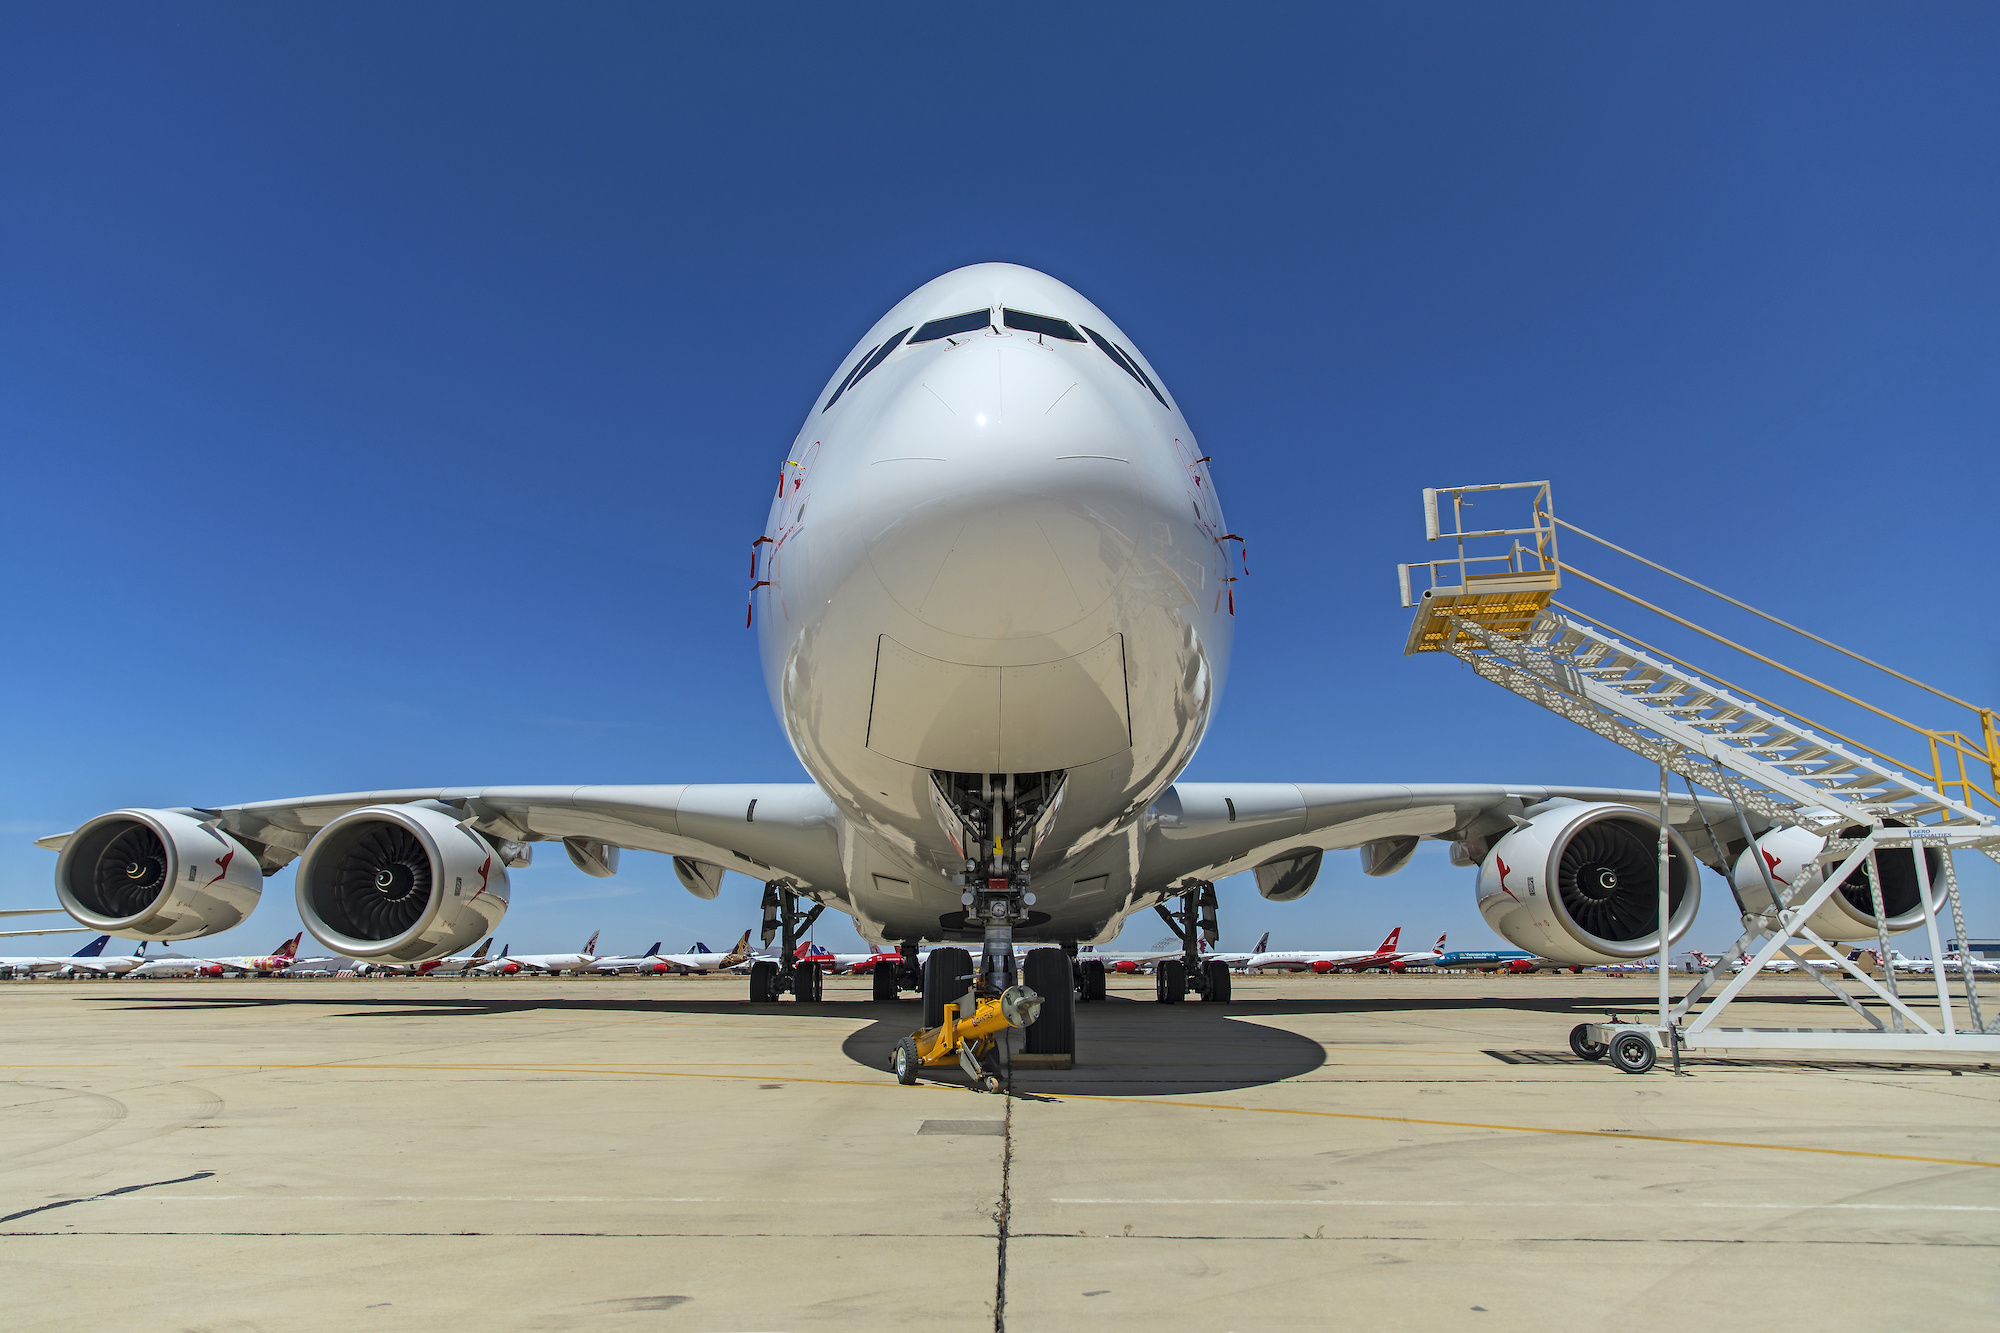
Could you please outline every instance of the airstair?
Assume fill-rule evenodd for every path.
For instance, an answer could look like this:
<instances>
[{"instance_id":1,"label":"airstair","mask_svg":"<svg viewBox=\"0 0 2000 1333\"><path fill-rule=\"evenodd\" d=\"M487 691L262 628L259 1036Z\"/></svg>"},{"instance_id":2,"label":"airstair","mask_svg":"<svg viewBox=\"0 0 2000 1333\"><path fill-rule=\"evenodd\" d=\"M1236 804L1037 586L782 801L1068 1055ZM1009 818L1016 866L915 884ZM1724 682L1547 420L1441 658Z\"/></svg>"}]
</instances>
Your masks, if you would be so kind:
<instances>
[{"instance_id":1,"label":"airstair","mask_svg":"<svg viewBox=\"0 0 2000 1333\"><path fill-rule=\"evenodd\" d=\"M1728 800L1736 828L1707 829L1714 848L1753 842L1748 812L1774 824L1799 826L1827 840L1815 865L1786 884L1774 881L1766 858L1757 858L1766 896L1752 901L1737 893L1744 933L1678 1002L1671 1000L1665 932L1659 956L1660 1009L1657 1023L1590 1025L1599 1045L1633 1030L1677 1056L1680 1049L1757 1049L2000 1051L2000 1022L1983 1022L1953 855L1975 850L2000 862L2000 829L1991 810L2000 810L2000 745L1993 712L1935 689L1556 518L1548 481L1445 488L1424 491L1427 539L1455 543L1455 556L1398 567L1404 607L1415 610L1405 654L1448 653L1486 679L1638 754L1659 768L1663 819L1670 773ZM1975 734L1923 727L1562 561L1559 527L1973 713ZM1580 581L1922 737L1932 759L1928 771L1906 763L1556 600L1566 576ZM1718 1020L1751 981L1781 957L1821 982L1866 1024L1850 1029L1723 1028ZM1915 870L1935 996L1920 1010L1898 992L1877 853L1905 849ZM1864 865L1876 928L1880 981L1809 926L1814 914ZM1466 527L1465 515L1474 507L1526 509L1517 526ZM1948 907L1957 952L1955 997L1936 918ZM1749 958L1704 1006L1702 1000L1740 956ZM1931 882L1934 848L1943 889ZM1834 980L1835 974L1859 987L1860 997Z\"/></svg>"}]
</instances>

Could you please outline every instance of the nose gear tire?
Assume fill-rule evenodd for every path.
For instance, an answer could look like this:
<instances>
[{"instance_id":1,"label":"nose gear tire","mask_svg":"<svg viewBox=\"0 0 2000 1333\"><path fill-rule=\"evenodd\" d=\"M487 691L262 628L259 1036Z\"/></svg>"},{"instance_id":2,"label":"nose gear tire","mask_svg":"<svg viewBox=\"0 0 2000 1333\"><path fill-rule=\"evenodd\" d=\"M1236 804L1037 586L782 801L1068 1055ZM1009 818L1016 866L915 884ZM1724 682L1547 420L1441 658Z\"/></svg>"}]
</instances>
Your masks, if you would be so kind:
<instances>
[{"instance_id":1,"label":"nose gear tire","mask_svg":"<svg viewBox=\"0 0 2000 1333\"><path fill-rule=\"evenodd\" d=\"M958 1001L971 987L971 975L974 970L970 953L963 948L941 947L931 951L924 964L923 1007L922 1027L928 1029L942 1026L944 1005Z\"/></svg>"},{"instance_id":2,"label":"nose gear tire","mask_svg":"<svg viewBox=\"0 0 2000 1333\"><path fill-rule=\"evenodd\" d=\"M1169 1004L1181 1003L1186 990L1186 974L1184 964L1178 959L1164 959L1157 964L1155 974L1159 1002Z\"/></svg>"},{"instance_id":3,"label":"nose gear tire","mask_svg":"<svg viewBox=\"0 0 2000 1333\"><path fill-rule=\"evenodd\" d=\"M1022 971L1023 983L1045 999L1037 1020L1026 1029L1025 1051L1035 1054L1075 1054L1074 990L1071 960L1061 948L1041 948L1028 952Z\"/></svg>"}]
</instances>

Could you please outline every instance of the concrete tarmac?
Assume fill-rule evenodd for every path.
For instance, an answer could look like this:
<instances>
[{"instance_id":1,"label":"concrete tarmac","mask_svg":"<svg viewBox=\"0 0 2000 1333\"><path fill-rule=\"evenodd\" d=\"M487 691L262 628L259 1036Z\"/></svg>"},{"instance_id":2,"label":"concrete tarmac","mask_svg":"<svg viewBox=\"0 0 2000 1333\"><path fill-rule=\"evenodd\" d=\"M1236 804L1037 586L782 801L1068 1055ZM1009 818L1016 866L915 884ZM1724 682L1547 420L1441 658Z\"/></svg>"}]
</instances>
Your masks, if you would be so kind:
<instances>
[{"instance_id":1,"label":"concrete tarmac","mask_svg":"<svg viewBox=\"0 0 2000 1333\"><path fill-rule=\"evenodd\" d=\"M748 1006L742 979L21 982L0 985L0 1304L13 1328L383 1329L445 1324L486 1329L1253 1329L1276 1320L1487 1328L1660 1327L1775 1317L1820 1328L1994 1327L2000 1299L2000 1070L1975 1062L1690 1058L1689 1077L1628 1076L1568 1054L1573 1023L1644 1008L1651 981L1589 976L1243 978L1229 1006L1151 1004L1149 978L1114 981L1111 1002L1079 1007L1079 1068L1014 1075L1012 1096L972 1094L957 1077L902 1088L884 1068L891 1042L918 1022L917 1004L872 1005L866 980L828 982L824 1004ZM1838 1025L1844 1011L1805 979L1760 980L1744 1022Z\"/></svg>"}]
</instances>

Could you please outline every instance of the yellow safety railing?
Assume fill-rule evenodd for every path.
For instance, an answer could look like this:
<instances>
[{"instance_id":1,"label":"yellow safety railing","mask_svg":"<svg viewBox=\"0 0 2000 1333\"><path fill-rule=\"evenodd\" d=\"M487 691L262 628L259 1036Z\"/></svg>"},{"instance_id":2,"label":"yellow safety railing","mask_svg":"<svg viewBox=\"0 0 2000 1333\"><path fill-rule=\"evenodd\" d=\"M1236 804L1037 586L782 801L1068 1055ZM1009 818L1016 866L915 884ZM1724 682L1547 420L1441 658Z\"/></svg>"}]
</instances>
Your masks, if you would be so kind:
<instances>
[{"instance_id":1,"label":"yellow safety railing","mask_svg":"<svg viewBox=\"0 0 2000 1333\"><path fill-rule=\"evenodd\" d=\"M1424 495L1427 540L1453 540L1457 552L1443 559L1398 566L1403 605L1419 609L1405 652L1437 651L1451 647L1453 618L1478 620L1490 631L1512 635L1524 633L1541 607L1551 605L1822 734L1867 752L1915 777L1927 777L1939 793L1974 808L1979 801L2000 811L2000 722L1994 709L1974 704L1686 576L1555 516L1549 481L1427 489ZM1557 546L1558 527L1973 714L1971 728L1929 728L1703 626L1560 559ZM1567 574L1922 737L1929 763L1907 762L1732 682L1552 598ZM1467 529L1465 511L1476 505L1467 495L1511 491L1530 491L1526 526ZM1502 554L1473 554L1468 542L1508 539L1508 549ZM1430 586L1418 592L1413 586L1412 571L1428 570ZM1502 565L1491 573L1474 572L1474 566Z\"/></svg>"}]
</instances>

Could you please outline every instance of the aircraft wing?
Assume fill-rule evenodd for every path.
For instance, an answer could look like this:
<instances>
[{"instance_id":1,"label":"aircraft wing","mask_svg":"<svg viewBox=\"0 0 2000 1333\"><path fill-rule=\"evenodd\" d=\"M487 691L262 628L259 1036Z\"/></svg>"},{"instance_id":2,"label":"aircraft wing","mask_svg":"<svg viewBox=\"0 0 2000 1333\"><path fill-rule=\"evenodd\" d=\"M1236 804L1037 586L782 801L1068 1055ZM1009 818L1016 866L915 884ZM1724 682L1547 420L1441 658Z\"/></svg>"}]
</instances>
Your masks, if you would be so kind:
<instances>
[{"instance_id":1,"label":"aircraft wing","mask_svg":"<svg viewBox=\"0 0 2000 1333\"><path fill-rule=\"evenodd\" d=\"M1280 900L1301 895L1318 867L1313 855L1331 850L1367 848L1363 857L1394 858L1406 839L1460 840L1503 834L1524 809L1554 797L1627 804L1658 811L1658 791L1518 785L1404 784L1175 783L1154 805L1143 848L1138 883L1141 892L1157 893L1188 880L1211 880L1264 867ZM1733 861L1729 848L1744 841L1735 811L1725 798L1703 797L1699 807L1683 790L1669 795L1669 819L1701 861L1722 870ZM1770 822L1749 811L1751 832L1761 835ZM1303 882L1294 893L1282 880L1292 867Z\"/></svg>"},{"instance_id":2,"label":"aircraft wing","mask_svg":"<svg viewBox=\"0 0 2000 1333\"><path fill-rule=\"evenodd\" d=\"M505 841L568 841L572 859L588 870L589 844L658 852L677 858L677 871L690 890L712 898L720 876L703 874L702 867L720 867L764 880L791 877L802 887L843 888L832 803L811 783L790 784L464 787L367 791L270 801L189 811L203 820L212 819L255 854L267 875L301 855L314 833L340 815L365 806L430 801L454 808L478 831ZM68 834L37 839L38 846L60 851Z\"/></svg>"}]
</instances>

